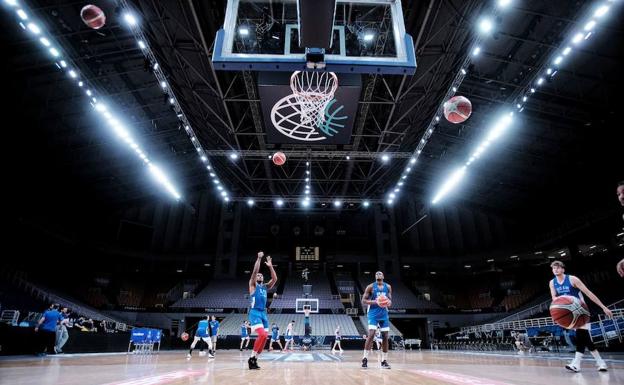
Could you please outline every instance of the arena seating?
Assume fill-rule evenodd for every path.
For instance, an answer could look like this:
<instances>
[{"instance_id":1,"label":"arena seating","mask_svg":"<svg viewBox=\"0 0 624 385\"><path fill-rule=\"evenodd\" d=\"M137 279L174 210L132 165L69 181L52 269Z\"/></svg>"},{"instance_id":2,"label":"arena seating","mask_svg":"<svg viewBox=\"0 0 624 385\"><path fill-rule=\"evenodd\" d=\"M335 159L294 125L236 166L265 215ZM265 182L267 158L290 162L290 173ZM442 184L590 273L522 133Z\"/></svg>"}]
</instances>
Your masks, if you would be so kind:
<instances>
[{"instance_id":1,"label":"arena seating","mask_svg":"<svg viewBox=\"0 0 624 385\"><path fill-rule=\"evenodd\" d=\"M311 273L307 284L312 285L312 291L311 298L319 299L319 309L343 309L343 305L338 298L332 294L329 282L327 277L317 274ZM303 289L303 285L307 283L301 278L297 277L290 277L286 280L283 292L279 297L273 300L270 307L275 309L286 308L295 308L296 304L296 298L304 298Z\"/></svg>"},{"instance_id":2,"label":"arena seating","mask_svg":"<svg viewBox=\"0 0 624 385\"><path fill-rule=\"evenodd\" d=\"M325 314L319 315L311 314L310 321L313 335L334 335L336 326L340 324L342 335L359 335L358 331L353 321L349 316L343 315L333 315ZM280 337L284 333L288 324L291 320L295 320L294 335L304 335L304 314L268 314L270 324L275 322L280 329ZM240 328L242 323L249 318L244 314L232 314L227 316L222 320L220 325L219 334L224 335L240 335Z\"/></svg>"},{"instance_id":3,"label":"arena seating","mask_svg":"<svg viewBox=\"0 0 624 385\"><path fill-rule=\"evenodd\" d=\"M248 279L231 279L229 280L213 280L203 289L192 298L183 298L175 302L171 307L178 308L245 308L249 306L248 291Z\"/></svg>"},{"instance_id":4,"label":"arena seating","mask_svg":"<svg viewBox=\"0 0 624 385\"><path fill-rule=\"evenodd\" d=\"M402 338L402 334L395 325L390 322L390 328L389 335L392 336L401 336ZM365 330L368 330L368 321L367 316L360 316L359 319Z\"/></svg>"},{"instance_id":5,"label":"arena seating","mask_svg":"<svg viewBox=\"0 0 624 385\"><path fill-rule=\"evenodd\" d=\"M392 307L404 309L440 309L440 306L434 302L418 298L406 285L402 283L400 279L387 278L386 282L392 286ZM363 291L366 287L366 286L373 282L374 277L370 275L364 275L359 277L359 281Z\"/></svg>"}]
</instances>

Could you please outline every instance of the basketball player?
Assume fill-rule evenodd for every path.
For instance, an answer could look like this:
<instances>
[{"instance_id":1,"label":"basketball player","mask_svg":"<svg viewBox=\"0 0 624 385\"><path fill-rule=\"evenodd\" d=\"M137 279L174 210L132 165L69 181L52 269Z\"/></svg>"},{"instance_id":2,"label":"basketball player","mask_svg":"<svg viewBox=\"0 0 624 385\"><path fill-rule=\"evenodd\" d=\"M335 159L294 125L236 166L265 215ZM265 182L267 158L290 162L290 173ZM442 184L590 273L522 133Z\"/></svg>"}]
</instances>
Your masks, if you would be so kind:
<instances>
[{"instance_id":1,"label":"basketball player","mask_svg":"<svg viewBox=\"0 0 624 385\"><path fill-rule=\"evenodd\" d=\"M214 315L212 317L211 315L210 326L211 334L210 338L212 343L213 349L212 347L213 352L213 356L216 352L216 348L217 342L218 331L220 324L219 322Z\"/></svg>"},{"instance_id":2,"label":"basketball player","mask_svg":"<svg viewBox=\"0 0 624 385\"><path fill-rule=\"evenodd\" d=\"M284 351L288 351L288 347L290 343L290 350L292 353L293 349L293 332L295 321L291 320L287 326L287 328L284 336L285 340Z\"/></svg>"},{"instance_id":3,"label":"basketball player","mask_svg":"<svg viewBox=\"0 0 624 385\"><path fill-rule=\"evenodd\" d=\"M564 295L573 296L584 302L584 295L597 305L601 307L605 314L610 318L613 316L612 312L601 302L599 298L590 291L580 279L574 276L565 274L565 266L563 262L554 260L551 264L552 271L555 277L550 281L549 286L552 299ZM596 361L599 371L607 371L607 366L594 345L589 332L590 328L590 324L588 323L576 329L576 350L575 357L571 363L565 366L566 369L575 372L579 372L581 367L581 362L586 346L589 350Z\"/></svg>"},{"instance_id":4,"label":"basketball player","mask_svg":"<svg viewBox=\"0 0 624 385\"><path fill-rule=\"evenodd\" d=\"M265 286L264 281L264 276L259 272L264 254L261 250L257 255L257 259L254 265L254 268L249 281L250 305L249 317L252 331L257 331L258 337L254 344L252 352L248 362L249 369L261 369L257 364L257 357L262 351L265 345L268 334L267 330L269 326L266 309L267 295L267 289L271 289L277 281L277 276L272 264L271 256L267 256L265 263L270 270L271 278Z\"/></svg>"},{"instance_id":5,"label":"basketball player","mask_svg":"<svg viewBox=\"0 0 624 385\"><path fill-rule=\"evenodd\" d=\"M622 207L623 206L624 208L624 181L620 181L618 184L617 191L616 189L618 199ZM621 259L616 266L617 271L620 276L624 278L624 259ZM624 216L623 214L623 218L624 220Z\"/></svg>"},{"instance_id":6,"label":"basketball player","mask_svg":"<svg viewBox=\"0 0 624 385\"><path fill-rule=\"evenodd\" d=\"M212 342L210 338L211 333L209 321L210 317L207 315L206 319L200 320L197 327L194 337L193 341L190 347L189 352L187 355L187 359L190 359L192 356L192 352L196 345L200 341L207 343L209 349L208 354L209 358L214 358L214 354L212 352ZM203 355L203 344L200 350L200 355Z\"/></svg>"},{"instance_id":7,"label":"basketball player","mask_svg":"<svg viewBox=\"0 0 624 385\"><path fill-rule=\"evenodd\" d=\"M388 298L388 302L387 307L391 306L391 302L392 290L390 285L384 282L384 277L383 272L379 271L375 273L376 282L368 285L365 290L362 296L362 304L368 307L368 334L365 345L362 362L362 368L367 368L369 350L371 349L372 344L378 324L382 335L382 358L381 367L387 369L391 368L387 361L388 349L389 317L387 308L380 307L377 303L377 298L382 295Z\"/></svg>"},{"instance_id":8,"label":"basketball player","mask_svg":"<svg viewBox=\"0 0 624 385\"><path fill-rule=\"evenodd\" d=\"M269 347L269 351L273 351L273 343L278 343L281 352L283 348L279 339L279 328L276 323L273 323L272 326L271 331L272 333L270 342Z\"/></svg>"},{"instance_id":9,"label":"basketball player","mask_svg":"<svg viewBox=\"0 0 624 385\"><path fill-rule=\"evenodd\" d=\"M241 336L240 351L244 350L243 349L243 345L245 342L245 349L247 349L249 344L250 339L248 331L249 326L250 328L249 322L246 320L242 323L241 328Z\"/></svg>"},{"instance_id":10,"label":"basketball player","mask_svg":"<svg viewBox=\"0 0 624 385\"><path fill-rule=\"evenodd\" d=\"M341 336L340 325L337 325L336 329L335 330L335 340L332 348L331 351L333 354L335 351L337 346L340 351L340 353L343 353L343 349L341 347Z\"/></svg>"},{"instance_id":11,"label":"basketball player","mask_svg":"<svg viewBox=\"0 0 624 385\"><path fill-rule=\"evenodd\" d=\"M379 327L378 326L375 332L375 337L374 341L377 349L378 351L381 350L382 340L381 332Z\"/></svg>"}]
</instances>

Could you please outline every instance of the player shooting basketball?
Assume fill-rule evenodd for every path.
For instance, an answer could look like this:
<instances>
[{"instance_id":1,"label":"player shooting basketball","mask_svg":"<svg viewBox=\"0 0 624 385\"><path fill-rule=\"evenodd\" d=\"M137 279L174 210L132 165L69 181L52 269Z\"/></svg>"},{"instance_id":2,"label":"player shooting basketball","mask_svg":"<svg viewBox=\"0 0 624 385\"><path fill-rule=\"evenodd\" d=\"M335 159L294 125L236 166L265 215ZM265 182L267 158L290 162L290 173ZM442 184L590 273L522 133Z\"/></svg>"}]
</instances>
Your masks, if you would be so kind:
<instances>
[{"instance_id":1,"label":"player shooting basketball","mask_svg":"<svg viewBox=\"0 0 624 385\"><path fill-rule=\"evenodd\" d=\"M382 335L382 350L383 348L381 367L390 370L390 366L387 362L389 323L388 307L391 306L391 300L392 290L390 285L384 282L384 277L383 272L379 271L375 273L376 282L368 285L365 290L362 297L362 304L368 307L368 334L365 345L362 362L362 367L366 369L368 360L368 354L375 336L378 324Z\"/></svg>"},{"instance_id":2,"label":"player shooting basketball","mask_svg":"<svg viewBox=\"0 0 624 385\"><path fill-rule=\"evenodd\" d=\"M249 282L250 303L249 318L252 331L256 330L258 337L254 344L251 356L248 361L249 369L261 369L257 364L257 357L262 351L268 336L269 323L266 309L267 297L267 289L271 289L277 281L277 276L272 264L271 256L267 256L265 264L267 265L270 271L271 277L270 281L264 285L264 278L263 274L259 272L264 254L261 250L257 255L257 259L254 266Z\"/></svg>"}]
</instances>

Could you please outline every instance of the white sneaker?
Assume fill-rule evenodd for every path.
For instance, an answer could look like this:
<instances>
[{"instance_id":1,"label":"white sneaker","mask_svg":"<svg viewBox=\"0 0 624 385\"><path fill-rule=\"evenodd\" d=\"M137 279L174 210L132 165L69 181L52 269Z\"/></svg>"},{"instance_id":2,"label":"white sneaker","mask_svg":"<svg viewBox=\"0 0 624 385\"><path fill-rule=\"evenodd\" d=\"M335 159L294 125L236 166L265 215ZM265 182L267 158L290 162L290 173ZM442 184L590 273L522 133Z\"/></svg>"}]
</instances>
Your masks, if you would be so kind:
<instances>
[{"instance_id":1,"label":"white sneaker","mask_svg":"<svg viewBox=\"0 0 624 385\"><path fill-rule=\"evenodd\" d=\"M597 367L598 367L598 371L602 372L606 372L608 369L606 363L603 361L599 361Z\"/></svg>"},{"instance_id":2,"label":"white sneaker","mask_svg":"<svg viewBox=\"0 0 624 385\"><path fill-rule=\"evenodd\" d=\"M208 358L215 358L215 355L211 353L209 353L208 356Z\"/></svg>"},{"instance_id":3,"label":"white sneaker","mask_svg":"<svg viewBox=\"0 0 624 385\"><path fill-rule=\"evenodd\" d=\"M189 359L192 357L190 353L186 355L186 358Z\"/></svg>"},{"instance_id":4,"label":"white sneaker","mask_svg":"<svg viewBox=\"0 0 624 385\"><path fill-rule=\"evenodd\" d=\"M580 368L578 367L572 362L572 363L565 365L565 368L570 371L575 372L580 372Z\"/></svg>"}]
</instances>

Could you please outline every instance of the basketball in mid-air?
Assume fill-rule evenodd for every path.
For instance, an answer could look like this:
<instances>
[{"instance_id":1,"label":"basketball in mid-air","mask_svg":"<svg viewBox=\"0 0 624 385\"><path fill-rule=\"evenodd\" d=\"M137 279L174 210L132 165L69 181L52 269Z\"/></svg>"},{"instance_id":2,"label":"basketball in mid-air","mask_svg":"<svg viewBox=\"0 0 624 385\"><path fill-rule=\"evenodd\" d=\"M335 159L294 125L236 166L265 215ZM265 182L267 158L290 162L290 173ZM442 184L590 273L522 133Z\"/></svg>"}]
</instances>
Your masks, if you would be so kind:
<instances>
[{"instance_id":1,"label":"basketball in mid-air","mask_svg":"<svg viewBox=\"0 0 624 385\"><path fill-rule=\"evenodd\" d=\"M102 10L98 7L90 4L91 5L85 5L81 10L80 14L81 18L86 25L93 29L98 29L102 28L105 24L106 20L106 16Z\"/></svg>"},{"instance_id":2,"label":"basketball in mid-air","mask_svg":"<svg viewBox=\"0 0 624 385\"><path fill-rule=\"evenodd\" d=\"M550 306L550 314L556 324L567 329L579 328L589 322L590 314L587 305L576 297L572 296L559 296L554 300Z\"/></svg>"},{"instance_id":3,"label":"basketball in mid-air","mask_svg":"<svg viewBox=\"0 0 624 385\"><path fill-rule=\"evenodd\" d=\"M455 96L450 99L444 103L444 115L447 120L452 123L462 123L470 117L472 110L472 105L469 99L463 96Z\"/></svg>"},{"instance_id":4,"label":"basketball in mid-air","mask_svg":"<svg viewBox=\"0 0 624 385\"><path fill-rule=\"evenodd\" d=\"M277 152L273 154L272 159L273 163L278 166L282 166L286 161L286 155L282 152Z\"/></svg>"},{"instance_id":5,"label":"basketball in mid-air","mask_svg":"<svg viewBox=\"0 0 624 385\"><path fill-rule=\"evenodd\" d=\"M189 334L185 332L183 333L182 333L180 337L182 340L183 341L187 341L189 338Z\"/></svg>"}]
</instances>

